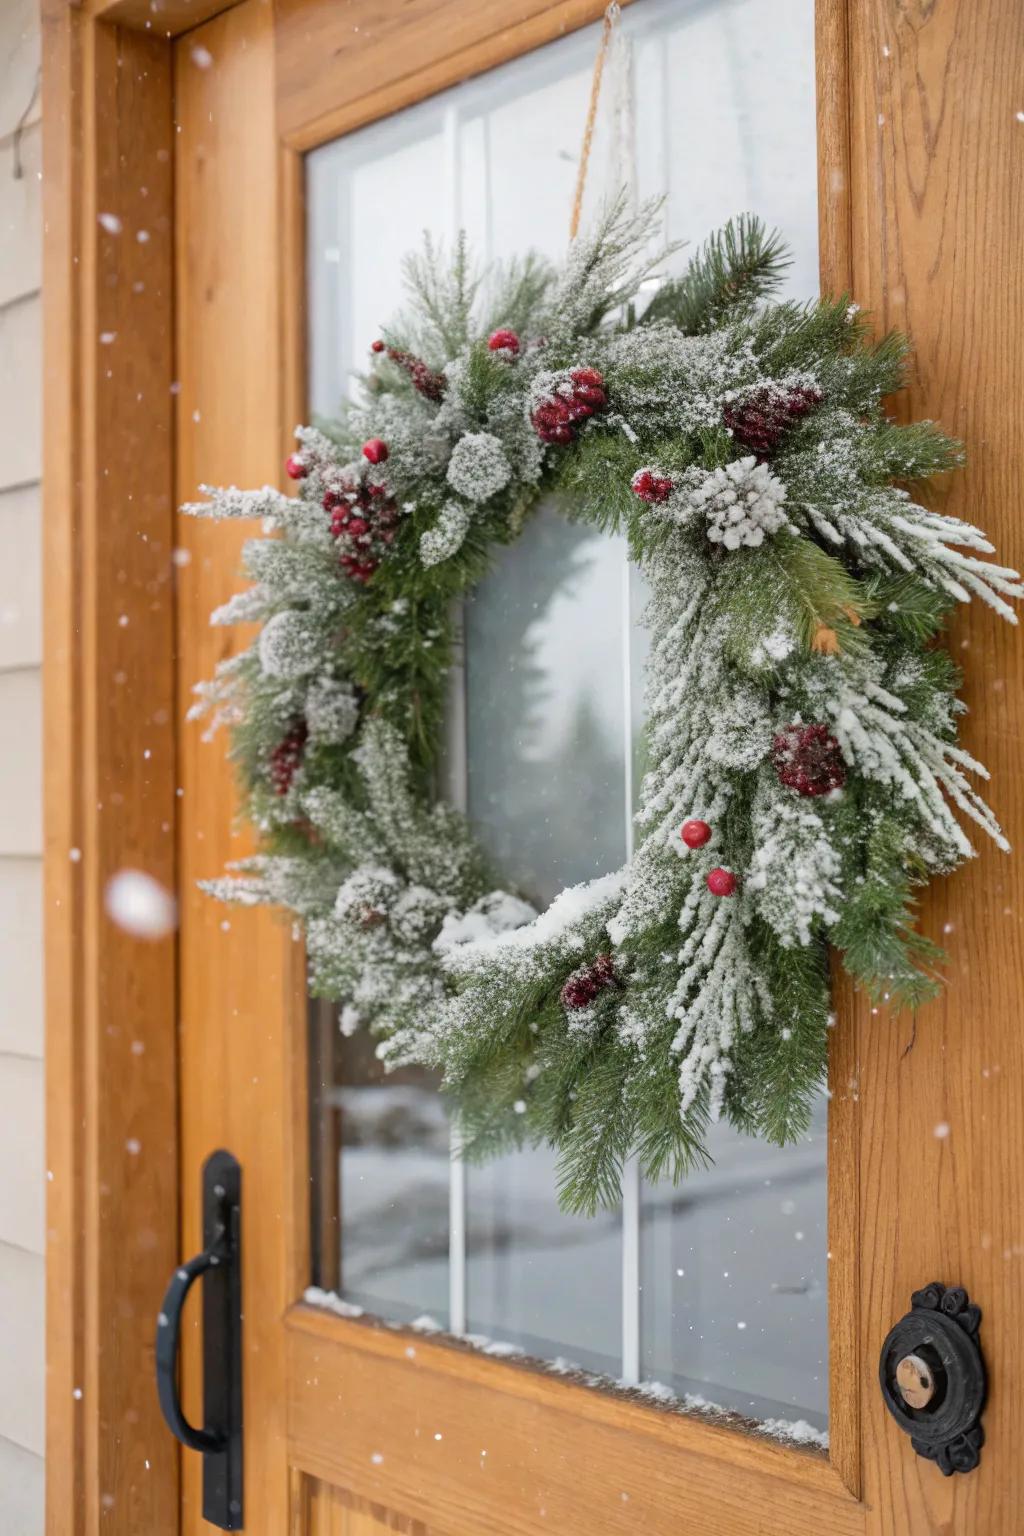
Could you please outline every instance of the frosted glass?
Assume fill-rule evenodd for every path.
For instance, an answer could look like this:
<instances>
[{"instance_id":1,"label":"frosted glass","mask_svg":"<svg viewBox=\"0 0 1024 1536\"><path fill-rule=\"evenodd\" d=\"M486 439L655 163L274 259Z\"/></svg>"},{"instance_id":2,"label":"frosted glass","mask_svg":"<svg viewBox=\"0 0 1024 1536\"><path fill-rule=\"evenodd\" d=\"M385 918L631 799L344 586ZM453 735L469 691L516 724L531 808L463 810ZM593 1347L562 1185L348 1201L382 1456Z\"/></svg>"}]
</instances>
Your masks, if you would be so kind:
<instances>
[{"instance_id":1,"label":"frosted glass","mask_svg":"<svg viewBox=\"0 0 1024 1536\"><path fill-rule=\"evenodd\" d=\"M827 1359L824 1104L806 1143L779 1152L717 1126L711 1135L716 1167L677 1187L645 1188L626 1242L640 1244L640 1290L623 1301L623 1222L616 1212L585 1222L557 1212L553 1155L543 1150L508 1158L456 1181L449 1265L449 1168L441 1107L427 1074L383 1080L361 1042L337 1040L321 1057L319 1122L338 1192L319 1181L338 1210L323 1219L318 1277L334 1277L347 1297L399 1320L423 1313L538 1354L567 1356L590 1369L620 1375L624 1313L640 1308L641 1374L754 1416L797 1415L825 1424ZM626 563L622 544L542 508L464 607L464 667L457 677L447 762L449 795L464 805L504 876L542 905L565 885L619 866L628 851L627 814L642 772L642 582ZM331 414L365 362L369 343L401 303L400 261L426 230L449 243L461 227L482 263L532 247L558 260L563 256L598 29L592 26L317 151L308 158L310 396L315 412ZM632 158L637 197L663 196L651 227L652 244L687 241L664 265L677 271L707 234L729 216L749 208L783 229L794 255L785 291L802 300L818 291L813 0L646 0L622 13L621 29L631 51L632 138L613 138L608 103L617 81L611 66L594 139L583 218L592 215Z\"/></svg>"}]
</instances>

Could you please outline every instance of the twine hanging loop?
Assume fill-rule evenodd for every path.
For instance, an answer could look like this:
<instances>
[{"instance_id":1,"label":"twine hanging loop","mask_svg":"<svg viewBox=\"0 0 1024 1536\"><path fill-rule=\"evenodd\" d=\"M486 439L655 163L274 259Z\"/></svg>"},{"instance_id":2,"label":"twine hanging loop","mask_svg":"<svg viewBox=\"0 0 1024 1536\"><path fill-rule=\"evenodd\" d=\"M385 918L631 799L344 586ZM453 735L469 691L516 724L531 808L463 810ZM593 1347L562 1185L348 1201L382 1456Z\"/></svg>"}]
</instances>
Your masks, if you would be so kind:
<instances>
[{"instance_id":1,"label":"twine hanging loop","mask_svg":"<svg viewBox=\"0 0 1024 1536\"><path fill-rule=\"evenodd\" d=\"M612 0L605 10L601 36L594 65L588 109L583 138L569 230L570 241L574 240L578 234L592 142L600 95L603 71L613 32L621 14L621 8L616 0Z\"/></svg>"}]
</instances>

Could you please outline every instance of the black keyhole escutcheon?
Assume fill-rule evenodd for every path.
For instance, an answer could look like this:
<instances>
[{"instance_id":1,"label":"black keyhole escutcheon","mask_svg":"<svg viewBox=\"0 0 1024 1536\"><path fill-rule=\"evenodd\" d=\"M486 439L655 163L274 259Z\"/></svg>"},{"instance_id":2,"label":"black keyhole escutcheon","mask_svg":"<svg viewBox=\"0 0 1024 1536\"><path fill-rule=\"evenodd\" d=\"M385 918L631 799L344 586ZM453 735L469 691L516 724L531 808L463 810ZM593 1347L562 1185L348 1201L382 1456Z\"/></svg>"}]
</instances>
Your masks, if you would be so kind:
<instances>
[{"instance_id":1,"label":"black keyhole escutcheon","mask_svg":"<svg viewBox=\"0 0 1024 1536\"><path fill-rule=\"evenodd\" d=\"M981 1309L970 1301L965 1288L934 1282L911 1295L911 1310L892 1328L882 1347L878 1373L884 1402L897 1423L909 1435L916 1454L935 1461L944 1475L970 1472L978 1466L984 1438L981 1416L985 1402L987 1378L979 1340Z\"/></svg>"}]
</instances>

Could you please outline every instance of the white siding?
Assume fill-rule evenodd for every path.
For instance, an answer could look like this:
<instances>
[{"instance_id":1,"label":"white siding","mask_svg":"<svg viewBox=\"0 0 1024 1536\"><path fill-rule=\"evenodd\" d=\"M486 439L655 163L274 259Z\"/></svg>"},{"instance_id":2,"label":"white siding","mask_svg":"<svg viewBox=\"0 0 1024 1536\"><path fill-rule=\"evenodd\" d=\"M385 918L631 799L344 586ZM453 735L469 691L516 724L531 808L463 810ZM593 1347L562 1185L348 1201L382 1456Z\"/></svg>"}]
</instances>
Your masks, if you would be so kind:
<instances>
[{"instance_id":1,"label":"white siding","mask_svg":"<svg viewBox=\"0 0 1024 1536\"><path fill-rule=\"evenodd\" d=\"M42 584L40 487L29 485L0 492L0 550L4 551L0 565L0 671L40 667L42 656L41 613L42 605L41 588Z\"/></svg>"},{"instance_id":2,"label":"white siding","mask_svg":"<svg viewBox=\"0 0 1024 1536\"><path fill-rule=\"evenodd\" d=\"M41 398L41 134L37 83L39 63L38 0L2 0L0 7L0 551L0 882L0 1362L0 1530L7 1536L42 1536L44 1525L44 1211L41 734L41 560L40 552Z\"/></svg>"}]
</instances>

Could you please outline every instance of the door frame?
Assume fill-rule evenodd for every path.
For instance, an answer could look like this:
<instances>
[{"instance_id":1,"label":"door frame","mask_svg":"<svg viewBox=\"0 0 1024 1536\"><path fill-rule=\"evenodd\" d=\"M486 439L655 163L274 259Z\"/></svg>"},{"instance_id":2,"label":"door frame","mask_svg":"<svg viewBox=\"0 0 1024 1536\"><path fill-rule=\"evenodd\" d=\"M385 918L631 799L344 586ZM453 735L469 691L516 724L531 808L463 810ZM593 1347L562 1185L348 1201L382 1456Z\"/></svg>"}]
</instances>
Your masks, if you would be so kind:
<instances>
[{"instance_id":1,"label":"door frame","mask_svg":"<svg viewBox=\"0 0 1024 1536\"><path fill-rule=\"evenodd\" d=\"M177 776L189 745L178 725L186 683L175 664L175 599L169 555L175 540L176 332L173 39L231 8L238 0L163 0L156 36L150 0L43 0L44 179L46 964L48 1171L47 1340L47 1529L51 1536L103 1531L178 1530L180 1459L158 1416L152 1377L153 1306L179 1257L181 1195L187 1212L197 1191L179 1188L178 1029L187 1024L188 985L173 938L140 946L104 920L105 881L127 863L150 870L188 901L190 869ZM921 172L968 184L985 161L992 203L1012 199L1010 137L993 136L991 110L940 152L921 104L941 95L950 48L971 75L1016 37L1015 0L978 0L971 35L957 36L967 0L941 0L931 17L911 18L897 0L817 0L819 204L822 287L853 293L886 324L911 323L921 368L896 412L940 415L974 441L1007 440L1020 383L1013 349L989 347L972 376L973 400L960 399L958 361L945 350L942 329L965 310L960 262L1011 282L1017 234L1007 216L981 234L969 197L942 212L922 194ZM939 1148L901 1155L899 1189L862 1210L862 1166L881 1177L882 1127L905 1114L918 1132L945 1119L950 1088L934 1050L906 1047L892 1092L858 1083L891 1072L894 1058L867 1006L837 977L829 1155L852 1176L829 1181L832 1465L807 1458L808 1478L872 1498L917 1477L912 1454L879 1410L873 1359L884 1330L903 1310L929 1256L955 1251L972 1294L997 1289L992 1271L960 1250L951 1230L900 1245L901 1224L934 1207ZM277 122L272 126L279 209L276 443L282 448L304 400L302 152L601 16L600 0L480 0L469 26L444 27L445 0L412 0L423 34L415 69L370 91L355 82L374 79L372 41L359 69L343 69L335 47L312 72L288 68L313 28L329 42L338 23L332 0L278 0L275 12ZM984 452L953 492L1012 554L1012 492L1021 493L1020 465L999 475ZM305 1284L304 1137L290 1147L283 1173L294 1194L284 1290L294 1298ZM996 734L1024 697L1020 665L1003 649L1008 686L1001 712L975 730L1010 802L1009 759ZM924 904L929 926L963 912L979 887L964 874ZM309 1309L295 1309L290 1348L324 1347L335 1337ZM723 1431L671 1419L672 1448L700 1456ZM866 1220L893 1242L885 1272L865 1272L859 1250ZM928 1013L943 1048L961 1041L956 998ZM295 951L278 935L283 1011L298 977ZM302 1110L304 1040L295 1040L288 1091ZM974 1494L959 1480L931 1509L967 1510ZM955 633L993 644L986 614L969 615ZM771 1466L774 1448L736 1440L735 1456ZM377 15L381 0L351 0L345 19ZM146 1447L145 1477L122 1451L128 1441ZM1014 1000L1004 994L997 1022L1009 1040ZM390 1335L367 1333L369 1353L388 1354ZM131 367L118 367L118 339L131 348ZM115 232L99 217L113 206L123 225ZM1004 1406L1007 1458L1014 1415Z\"/></svg>"}]
</instances>

